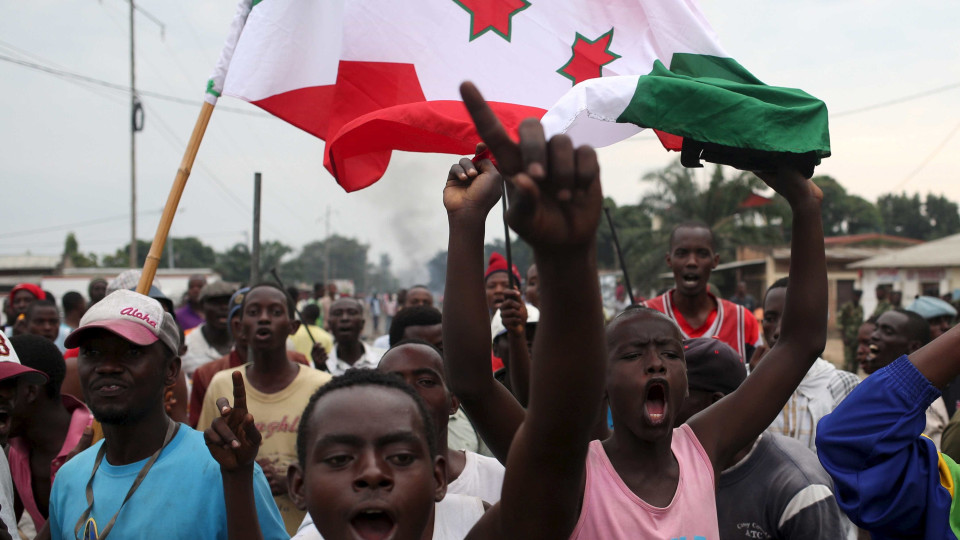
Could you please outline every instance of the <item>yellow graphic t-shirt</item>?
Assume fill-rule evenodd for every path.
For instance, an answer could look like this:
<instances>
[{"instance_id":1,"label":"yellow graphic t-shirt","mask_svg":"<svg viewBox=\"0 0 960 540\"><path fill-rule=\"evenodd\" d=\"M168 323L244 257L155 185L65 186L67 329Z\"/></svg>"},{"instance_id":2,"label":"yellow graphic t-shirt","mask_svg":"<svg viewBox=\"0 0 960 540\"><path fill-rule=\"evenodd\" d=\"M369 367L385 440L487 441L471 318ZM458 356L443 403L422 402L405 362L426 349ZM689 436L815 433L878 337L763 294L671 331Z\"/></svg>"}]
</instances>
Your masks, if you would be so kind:
<instances>
[{"instance_id":1,"label":"yellow graphic t-shirt","mask_svg":"<svg viewBox=\"0 0 960 540\"><path fill-rule=\"evenodd\" d=\"M298 364L300 371L292 383L279 392L268 394L257 391L249 382L246 373L247 364L238 368L221 371L213 377L206 393L197 428L204 431L219 414L215 401L220 397L227 397L232 402L233 391L232 372L240 369L245 384L248 411L253 415L256 425L262 436L262 443L256 460L262 464L266 461L285 483L287 467L296 461L296 438L302 412L313 392L333 378L328 373ZM294 506L288 494L274 496L288 534L294 535L305 514Z\"/></svg>"}]
</instances>

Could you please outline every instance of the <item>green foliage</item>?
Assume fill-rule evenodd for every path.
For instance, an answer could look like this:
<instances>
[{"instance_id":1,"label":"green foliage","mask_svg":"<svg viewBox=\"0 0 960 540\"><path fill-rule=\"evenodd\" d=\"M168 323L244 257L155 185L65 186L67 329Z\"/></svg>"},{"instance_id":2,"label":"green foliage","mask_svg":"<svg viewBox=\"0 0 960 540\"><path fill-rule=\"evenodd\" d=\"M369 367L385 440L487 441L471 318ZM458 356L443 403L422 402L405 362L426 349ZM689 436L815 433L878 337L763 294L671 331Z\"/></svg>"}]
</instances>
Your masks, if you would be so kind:
<instances>
[{"instance_id":1,"label":"green foliage","mask_svg":"<svg viewBox=\"0 0 960 540\"><path fill-rule=\"evenodd\" d=\"M79 251L79 245L74 232L69 232L66 237L63 256L69 260L73 266L78 268L91 267L98 267L98 262L97 254L92 253L84 254Z\"/></svg>"},{"instance_id":2,"label":"green foliage","mask_svg":"<svg viewBox=\"0 0 960 540\"><path fill-rule=\"evenodd\" d=\"M237 243L226 251L216 255L216 263L211 266L227 281L245 283L250 283L251 259L252 255L248 246L244 243ZM270 269L278 266L282 258L293 251L291 247L276 241L261 242L260 253L260 267L259 271L262 281L271 279L269 273Z\"/></svg>"},{"instance_id":3,"label":"green foliage","mask_svg":"<svg viewBox=\"0 0 960 540\"><path fill-rule=\"evenodd\" d=\"M886 194L878 198L877 206L881 217L884 233L924 240L932 240L960 232L960 216L957 203L950 201L943 196L928 194L924 202L918 194L911 195L901 194Z\"/></svg>"}]
</instances>

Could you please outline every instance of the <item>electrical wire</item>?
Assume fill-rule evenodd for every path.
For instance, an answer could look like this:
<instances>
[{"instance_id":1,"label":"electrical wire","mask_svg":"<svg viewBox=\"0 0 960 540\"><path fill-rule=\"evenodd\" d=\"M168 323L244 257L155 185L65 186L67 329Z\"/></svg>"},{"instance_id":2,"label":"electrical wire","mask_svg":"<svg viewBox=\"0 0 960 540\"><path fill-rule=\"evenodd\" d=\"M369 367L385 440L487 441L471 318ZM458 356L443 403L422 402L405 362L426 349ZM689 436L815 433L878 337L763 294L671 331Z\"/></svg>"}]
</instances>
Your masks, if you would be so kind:
<instances>
[{"instance_id":1,"label":"electrical wire","mask_svg":"<svg viewBox=\"0 0 960 540\"><path fill-rule=\"evenodd\" d=\"M947 144L960 129L960 123L958 123L947 135L935 149L922 161L920 165L909 174L899 183L889 191L895 192L901 188L918 174L923 169L944 149Z\"/></svg>"},{"instance_id":2,"label":"electrical wire","mask_svg":"<svg viewBox=\"0 0 960 540\"><path fill-rule=\"evenodd\" d=\"M113 83L92 77L23 60L0 54L0 61L6 62L49 74L60 78L81 81L128 94L132 94L133 90L129 86ZM166 101L195 107L200 104L200 99L187 99L147 90L137 89L137 94ZM262 118L270 118L273 116L266 113L255 111L251 111L233 107L218 105L216 110Z\"/></svg>"}]
</instances>

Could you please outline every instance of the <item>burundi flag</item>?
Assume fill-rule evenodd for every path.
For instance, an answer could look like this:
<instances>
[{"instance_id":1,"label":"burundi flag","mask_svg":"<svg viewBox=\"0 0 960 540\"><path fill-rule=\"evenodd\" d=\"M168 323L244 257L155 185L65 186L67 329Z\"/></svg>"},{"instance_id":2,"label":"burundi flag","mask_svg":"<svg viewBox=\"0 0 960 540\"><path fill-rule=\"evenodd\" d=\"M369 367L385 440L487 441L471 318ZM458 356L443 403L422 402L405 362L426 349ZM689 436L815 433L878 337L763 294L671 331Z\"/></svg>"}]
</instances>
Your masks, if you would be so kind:
<instances>
[{"instance_id":1,"label":"burundi flag","mask_svg":"<svg viewBox=\"0 0 960 540\"><path fill-rule=\"evenodd\" d=\"M527 117L541 118L550 134L569 133L577 144L608 145L652 127L668 150L684 150L684 163L694 165L702 158L748 167L769 156L800 156L815 163L830 154L825 104L801 91L765 86L722 50L712 29L691 0L262 0L243 1L220 62L208 86L209 100L223 94L243 99L326 141L323 164L347 191L359 190L377 181L385 171L393 150L470 154L479 139L457 92L461 81L474 80L508 130L513 130Z\"/></svg>"}]
</instances>

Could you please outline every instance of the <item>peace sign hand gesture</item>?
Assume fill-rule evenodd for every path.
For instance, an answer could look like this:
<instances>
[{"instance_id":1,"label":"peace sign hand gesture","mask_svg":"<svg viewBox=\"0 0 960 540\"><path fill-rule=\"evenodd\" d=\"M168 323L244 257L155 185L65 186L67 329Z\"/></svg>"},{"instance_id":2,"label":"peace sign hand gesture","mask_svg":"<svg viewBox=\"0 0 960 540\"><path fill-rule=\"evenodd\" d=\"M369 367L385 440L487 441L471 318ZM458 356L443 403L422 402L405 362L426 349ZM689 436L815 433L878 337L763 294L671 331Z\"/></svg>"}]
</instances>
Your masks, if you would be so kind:
<instances>
[{"instance_id":1,"label":"peace sign hand gesture","mask_svg":"<svg viewBox=\"0 0 960 540\"><path fill-rule=\"evenodd\" d=\"M261 435L255 426L253 416L247 412L245 388L242 376L239 371L233 371L232 376L234 395L234 404L232 408L226 397L217 398L216 405L222 416L213 420L211 427L204 431L204 439L211 454L224 471L234 471L253 466L261 441Z\"/></svg>"},{"instance_id":2,"label":"peace sign hand gesture","mask_svg":"<svg viewBox=\"0 0 960 540\"><path fill-rule=\"evenodd\" d=\"M571 249L586 248L593 245L601 212L602 198L597 157L593 149L586 146L574 149L571 140L566 135L558 135L547 141L542 127L536 119L524 120L519 129L519 143L513 141L474 85L468 81L461 85L461 95L481 138L493 153L501 173L506 178L510 205L507 215L508 224L534 248L546 252L562 252L569 255Z\"/></svg>"}]
</instances>

